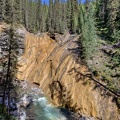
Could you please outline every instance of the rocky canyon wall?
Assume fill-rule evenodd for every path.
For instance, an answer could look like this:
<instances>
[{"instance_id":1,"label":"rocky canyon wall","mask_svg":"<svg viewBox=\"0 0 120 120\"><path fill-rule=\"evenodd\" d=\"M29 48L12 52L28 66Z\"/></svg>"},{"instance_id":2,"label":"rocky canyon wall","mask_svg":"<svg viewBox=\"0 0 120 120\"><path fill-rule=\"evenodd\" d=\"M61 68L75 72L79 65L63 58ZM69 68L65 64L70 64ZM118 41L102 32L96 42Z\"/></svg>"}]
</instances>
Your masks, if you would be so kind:
<instances>
[{"instance_id":1,"label":"rocky canyon wall","mask_svg":"<svg viewBox=\"0 0 120 120\"><path fill-rule=\"evenodd\" d=\"M34 82L34 83L39 85L39 86L42 90L51 100L55 105L59 106L63 106L67 108L69 108L87 116L93 117L97 120L120 120L117 106L116 105L112 96L105 95L104 92L105 92L100 86L96 86L96 85L89 77L85 76L90 74L87 68L82 62L80 59L80 55L81 53L80 49L81 47L78 41L78 36L67 34L62 36L56 35L56 40L51 39L47 34L42 34L39 36L28 33L26 33L24 46L25 44L25 49L23 54L20 58L19 56L17 67L18 69L17 78L21 80L28 80Z\"/></svg>"}]
</instances>

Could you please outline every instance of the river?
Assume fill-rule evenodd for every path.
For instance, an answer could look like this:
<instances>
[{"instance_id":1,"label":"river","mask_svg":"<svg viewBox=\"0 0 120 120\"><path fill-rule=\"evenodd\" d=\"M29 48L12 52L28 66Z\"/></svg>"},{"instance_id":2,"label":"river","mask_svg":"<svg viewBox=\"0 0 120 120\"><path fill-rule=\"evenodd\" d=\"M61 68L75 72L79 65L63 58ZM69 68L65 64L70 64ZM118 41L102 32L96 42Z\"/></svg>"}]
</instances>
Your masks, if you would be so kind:
<instances>
[{"instance_id":1,"label":"river","mask_svg":"<svg viewBox=\"0 0 120 120\"><path fill-rule=\"evenodd\" d=\"M21 120L78 120L78 116L74 113L70 111L63 108L60 108L56 107L50 103L44 95L44 94L38 87L27 83L28 82L25 82L21 83L21 85L22 86L19 91L21 91L19 95L20 96L22 97L19 97L19 102L18 100L17 106L19 106L18 109L18 115L19 113L18 119Z\"/></svg>"}]
</instances>

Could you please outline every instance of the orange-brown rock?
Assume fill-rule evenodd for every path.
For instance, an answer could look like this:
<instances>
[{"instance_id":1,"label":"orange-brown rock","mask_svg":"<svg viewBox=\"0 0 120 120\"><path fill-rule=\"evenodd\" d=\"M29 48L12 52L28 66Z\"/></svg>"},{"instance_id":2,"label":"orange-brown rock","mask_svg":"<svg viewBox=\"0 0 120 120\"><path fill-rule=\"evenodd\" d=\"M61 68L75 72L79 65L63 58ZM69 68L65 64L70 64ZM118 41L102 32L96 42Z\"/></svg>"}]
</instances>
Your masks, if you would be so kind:
<instances>
[{"instance_id":1,"label":"orange-brown rock","mask_svg":"<svg viewBox=\"0 0 120 120\"><path fill-rule=\"evenodd\" d=\"M103 95L104 91L97 88L95 90L95 83L94 83L87 77L83 75L88 74L89 74L87 67L83 64L82 63L79 56L80 54L80 46L77 41L78 41L78 37L73 36L68 34L64 36L62 36L61 40L57 41L53 40L46 34L44 34L39 37L29 33L27 33L25 39L25 50L23 56L20 57L17 65L18 71L17 75L18 79L23 80L27 80L40 84L40 87L47 96L49 96L54 104L58 106L62 106L70 108L75 110L80 113L85 115L94 117L97 120L97 119L102 120L120 120L116 104L114 103L112 95L111 97L110 97Z\"/></svg>"}]
</instances>

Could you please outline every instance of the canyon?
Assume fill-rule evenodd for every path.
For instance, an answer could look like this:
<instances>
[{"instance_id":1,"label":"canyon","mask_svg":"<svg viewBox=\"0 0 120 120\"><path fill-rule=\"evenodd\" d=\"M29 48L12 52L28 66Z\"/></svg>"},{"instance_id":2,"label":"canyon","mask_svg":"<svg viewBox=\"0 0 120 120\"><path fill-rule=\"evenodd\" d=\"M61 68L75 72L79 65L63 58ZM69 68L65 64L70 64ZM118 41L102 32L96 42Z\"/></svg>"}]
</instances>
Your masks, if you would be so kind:
<instances>
[{"instance_id":1,"label":"canyon","mask_svg":"<svg viewBox=\"0 0 120 120\"><path fill-rule=\"evenodd\" d=\"M88 118L95 120L120 120L120 117L118 107L116 103L116 96L108 90L103 86L101 86L100 81L96 82L91 76L91 73L87 66L81 57L82 52L81 49L82 47L79 41L81 40L80 36L73 34L66 33L63 35L57 34L41 33L36 35L28 32L22 27L15 29L15 34L17 34L18 39L17 37L16 41L19 47L16 52L17 52L17 61L16 68L17 66L16 76L19 81L27 81L36 85L42 90L46 97L49 102L56 106L68 109L81 115L82 117L87 116L85 120ZM8 40L8 34L4 33L4 29L8 29L10 25L2 24L0 27L0 32L1 36L0 47L5 49L4 43L6 38ZM2 55L0 55L2 61L6 53L4 50Z\"/></svg>"},{"instance_id":2,"label":"canyon","mask_svg":"<svg viewBox=\"0 0 120 120\"><path fill-rule=\"evenodd\" d=\"M17 78L20 80L26 80L32 82L40 87L40 88L44 93L46 95L50 102L57 106L66 108L76 112L82 115L83 116L85 115L89 117L93 117L96 120L120 120L120 117L116 103L112 94L94 81L89 77L91 74L89 70L85 64L81 59L81 46L79 42L80 38L80 36L74 35L67 33L63 35L55 34L52 36L48 33L42 33L38 35L35 35L26 31L27 32L24 31L25 35L24 44L24 51L22 56L18 58L17 67L18 71L17 72Z\"/></svg>"}]
</instances>

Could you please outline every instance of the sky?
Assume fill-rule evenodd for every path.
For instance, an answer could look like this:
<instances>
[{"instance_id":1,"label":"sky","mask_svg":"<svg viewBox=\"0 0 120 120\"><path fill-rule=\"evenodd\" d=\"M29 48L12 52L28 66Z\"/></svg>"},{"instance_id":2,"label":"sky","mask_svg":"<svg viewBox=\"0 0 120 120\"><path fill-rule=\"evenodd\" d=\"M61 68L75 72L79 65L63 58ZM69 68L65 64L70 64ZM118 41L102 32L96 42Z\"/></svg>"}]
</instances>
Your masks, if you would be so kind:
<instances>
[{"instance_id":1,"label":"sky","mask_svg":"<svg viewBox=\"0 0 120 120\"><path fill-rule=\"evenodd\" d=\"M48 4L49 0L42 0L42 3L44 3L44 2ZM82 0L83 4L85 0Z\"/></svg>"}]
</instances>

